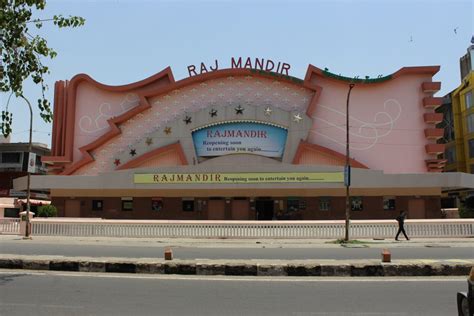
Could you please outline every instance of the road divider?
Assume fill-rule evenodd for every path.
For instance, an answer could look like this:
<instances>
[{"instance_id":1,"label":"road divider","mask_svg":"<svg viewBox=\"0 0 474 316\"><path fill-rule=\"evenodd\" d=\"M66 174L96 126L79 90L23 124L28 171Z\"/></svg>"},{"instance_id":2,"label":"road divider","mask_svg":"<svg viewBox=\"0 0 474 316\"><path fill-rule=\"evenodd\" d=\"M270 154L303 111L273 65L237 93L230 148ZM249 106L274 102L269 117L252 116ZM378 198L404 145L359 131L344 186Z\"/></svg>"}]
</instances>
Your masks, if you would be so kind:
<instances>
[{"instance_id":1,"label":"road divider","mask_svg":"<svg viewBox=\"0 0 474 316\"><path fill-rule=\"evenodd\" d=\"M0 258L0 269L17 269L40 270L94 272L131 273L156 274L203 275L256 276L337 276L355 277L412 276L458 276L467 275L474 265L474 259L464 260L397 260L390 262L381 262L377 260L230 260L185 260L175 259L171 261L161 259L153 260L149 259L68 257L56 256L34 256L2 254Z\"/></svg>"}]
</instances>

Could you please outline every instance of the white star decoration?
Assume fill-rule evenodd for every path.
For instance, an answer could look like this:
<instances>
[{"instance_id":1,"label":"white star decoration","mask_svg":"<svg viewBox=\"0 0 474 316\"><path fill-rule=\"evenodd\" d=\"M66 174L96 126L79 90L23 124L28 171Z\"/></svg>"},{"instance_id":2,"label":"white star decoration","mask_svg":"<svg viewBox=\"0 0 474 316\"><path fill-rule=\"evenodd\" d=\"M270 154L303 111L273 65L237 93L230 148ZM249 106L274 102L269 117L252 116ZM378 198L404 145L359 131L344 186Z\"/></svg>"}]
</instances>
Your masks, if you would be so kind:
<instances>
[{"instance_id":1,"label":"white star decoration","mask_svg":"<svg viewBox=\"0 0 474 316\"><path fill-rule=\"evenodd\" d=\"M300 114L301 113L296 113L298 114L294 114L293 117L293 121L297 123L298 123L303 119Z\"/></svg>"},{"instance_id":2,"label":"white star decoration","mask_svg":"<svg viewBox=\"0 0 474 316\"><path fill-rule=\"evenodd\" d=\"M114 166L110 162L111 157L115 155L119 158L119 153L127 148L127 144L141 144L146 147L145 138L150 136L161 138L170 136L163 135L165 124L178 119L180 115L195 113L204 109L218 108L232 105L232 109L239 106L249 109L253 106L262 106L258 110L268 121L273 115L273 111L282 111L289 112L289 118L294 124L298 124L307 119L303 113L305 107L312 98L314 93L303 88L298 89L293 86L268 79L249 76L247 77L228 77L210 80L204 84L198 83L180 90L176 89L162 95L154 96L152 100L153 107L145 113L139 113L125 124L121 126L122 134L115 139L113 143L106 144L93 153L95 162L83 168L78 174L96 174L107 170ZM139 134L145 136L139 141L129 141ZM160 124L159 131L148 134ZM128 153L126 150L121 162ZM149 148L157 147L150 144ZM116 112L111 115L118 115Z\"/></svg>"}]
</instances>

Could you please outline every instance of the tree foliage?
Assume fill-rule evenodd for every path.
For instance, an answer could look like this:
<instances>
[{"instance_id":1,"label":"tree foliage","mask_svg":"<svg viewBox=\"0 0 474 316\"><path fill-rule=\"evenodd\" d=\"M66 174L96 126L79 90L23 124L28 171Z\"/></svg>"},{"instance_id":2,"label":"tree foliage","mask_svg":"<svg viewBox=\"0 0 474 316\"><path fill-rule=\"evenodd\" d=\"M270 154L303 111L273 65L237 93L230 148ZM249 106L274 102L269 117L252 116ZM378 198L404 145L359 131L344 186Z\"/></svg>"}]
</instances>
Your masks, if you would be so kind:
<instances>
[{"instance_id":1,"label":"tree foliage","mask_svg":"<svg viewBox=\"0 0 474 316\"><path fill-rule=\"evenodd\" d=\"M38 212L37 216L40 217L56 217L57 215L57 209L54 205L48 204L50 205L46 205L40 206L38 208Z\"/></svg>"},{"instance_id":2,"label":"tree foliage","mask_svg":"<svg viewBox=\"0 0 474 316\"><path fill-rule=\"evenodd\" d=\"M0 51L1 55L0 72L0 92L10 94L5 108L2 112L0 127L2 134L6 136L10 135L13 119L12 114L8 109L8 105L11 95L23 96L23 85L28 78L41 87L41 95L38 99L37 103L42 119L46 122L52 122L52 113L50 103L44 96L48 88L44 80L44 75L49 74L49 68L43 64L42 60L46 58L54 58L57 54L52 48L48 47L47 41L39 35L32 35L29 28L40 30L44 22L51 22L60 28L82 26L85 21L82 17L74 16L64 17L60 15L56 15L49 19L34 19L32 10L43 11L46 5L46 0L0 0L1 11L0 16Z\"/></svg>"},{"instance_id":3,"label":"tree foliage","mask_svg":"<svg viewBox=\"0 0 474 316\"><path fill-rule=\"evenodd\" d=\"M474 196L470 196L464 201L459 209L459 214L460 218L474 218Z\"/></svg>"}]
</instances>

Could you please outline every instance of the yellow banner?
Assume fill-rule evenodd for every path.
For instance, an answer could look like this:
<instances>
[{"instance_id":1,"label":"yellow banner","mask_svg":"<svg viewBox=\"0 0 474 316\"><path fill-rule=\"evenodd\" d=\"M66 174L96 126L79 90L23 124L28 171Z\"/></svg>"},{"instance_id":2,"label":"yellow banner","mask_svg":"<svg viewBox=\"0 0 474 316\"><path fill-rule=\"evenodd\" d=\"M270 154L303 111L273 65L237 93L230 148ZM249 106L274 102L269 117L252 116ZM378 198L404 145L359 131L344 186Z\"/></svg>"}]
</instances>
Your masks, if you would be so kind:
<instances>
[{"instance_id":1,"label":"yellow banner","mask_svg":"<svg viewBox=\"0 0 474 316\"><path fill-rule=\"evenodd\" d=\"M146 174L134 174L134 184L151 184L155 183L168 184L211 184L260 183L336 183L344 181L344 172L319 173L315 172L309 173L278 173L268 172L266 173L168 173Z\"/></svg>"}]
</instances>

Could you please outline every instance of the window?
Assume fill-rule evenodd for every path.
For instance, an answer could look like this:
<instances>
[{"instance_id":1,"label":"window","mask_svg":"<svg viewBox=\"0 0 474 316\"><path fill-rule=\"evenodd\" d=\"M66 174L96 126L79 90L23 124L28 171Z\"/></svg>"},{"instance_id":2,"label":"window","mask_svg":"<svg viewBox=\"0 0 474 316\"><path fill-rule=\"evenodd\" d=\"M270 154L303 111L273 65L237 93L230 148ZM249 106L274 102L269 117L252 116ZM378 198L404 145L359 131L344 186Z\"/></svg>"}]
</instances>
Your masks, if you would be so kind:
<instances>
[{"instance_id":1,"label":"window","mask_svg":"<svg viewBox=\"0 0 474 316\"><path fill-rule=\"evenodd\" d=\"M122 211L132 211L133 209L133 198L131 197L122 197Z\"/></svg>"},{"instance_id":2,"label":"window","mask_svg":"<svg viewBox=\"0 0 474 316\"><path fill-rule=\"evenodd\" d=\"M451 164L455 162L456 162L456 147L447 147L445 151L444 158L447 159L447 164Z\"/></svg>"},{"instance_id":3,"label":"window","mask_svg":"<svg viewBox=\"0 0 474 316\"><path fill-rule=\"evenodd\" d=\"M17 152L6 152L2 153L2 162L5 163L20 163L21 157L21 153Z\"/></svg>"},{"instance_id":4,"label":"window","mask_svg":"<svg viewBox=\"0 0 474 316\"><path fill-rule=\"evenodd\" d=\"M449 100L444 102L444 104L436 109L436 113L440 113L443 114L443 121L436 125L437 128L443 128L444 130L444 135L443 139L438 140L438 143L446 143L454 140L455 138L454 118L453 117L452 104L450 98Z\"/></svg>"},{"instance_id":5,"label":"window","mask_svg":"<svg viewBox=\"0 0 474 316\"><path fill-rule=\"evenodd\" d=\"M152 211L161 211L163 208L163 202L162 198L152 198L151 203L151 207Z\"/></svg>"},{"instance_id":6,"label":"window","mask_svg":"<svg viewBox=\"0 0 474 316\"><path fill-rule=\"evenodd\" d=\"M469 133L473 133L474 131L474 113L470 113L466 118L467 122L467 132Z\"/></svg>"},{"instance_id":7,"label":"window","mask_svg":"<svg viewBox=\"0 0 474 316\"><path fill-rule=\"evenodd\" d=\"M103 209L103 200L92 200L92 210L95 211L102 211Z\"/></svg>"},{"instance_id":8,"label":"window","mask_svg":"<svg viewBox=\"0 0 474 316\"><path fill-rule=\"evenodd\" d=\"M299 210L299 205L300 203L298 198L288 198L287 203L287 208L288 212L294 212Z\"/></svg>"},{"instance_id":9,"label":"window","mask_svg":"<svg viewBox=\"0 0 474 316\"><path fill-rule=\"evenodd\" d=\"M474 106L473 101L472 95L472 91L470 91L465 94L465 101L466 109L468 109Z\"/></svg>"},{"instance_id":10,"label":"window","mask_svg":"<svg viewBox=\"0 0 474 316\"><path fill-rule=\"evenodd\" d=\"M396 208L395 197L383 197L383 209L386 210L395 210Z\"/></svg>"},{"instance_id":11,"label":"window","mask_svg":"<svg viewBox=\"0 0 474 316\"><path fill-rule=\"evenodd\" d=\"M8 217L19 218L19 214L20 210L19 208L5 208L4 211L4 217Z\"/></svg>"},{"instance_id":12,"label":"window","mask_svg":"<svg viewBox=\"0 0 474 316\"><path fill-rule=\"evenodd\" d=\"M362 211L363 209L363 204L362 197L351 197L351 210L354 211Z\"/></svg>"},{"instance_id":13,"label":"window","mask_svg":"<svg viewBox=\"0 0 474 316\"><path fill-rule=\"evenodd\" d=\"M182 203L182 210L185 212L190 212L194 211L194 199L190 198L183 198Z\"/></svg>"},{"instance_id":14,"label":"window","mask_svg":"<svg viewBox=\"0 0 474 316\"><path fill-rule=\"evenodd\" d=\"M330 198L328 197L321 197L319 200L319 210L322 211L329 211L330 209Z\"/></svg>"},{"instance_id":15,"label":"window","mask_svg":"<svg viewBox=\"0 0 474 316\"><path fill-rule=\"evenodd\" d=\"M468 142L469 153L469 157L472 158L474 158L474 139L470 139Z\"/></svg>"}]
</instances>

